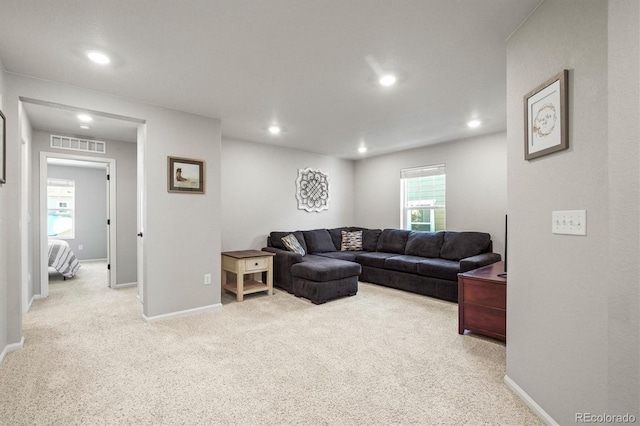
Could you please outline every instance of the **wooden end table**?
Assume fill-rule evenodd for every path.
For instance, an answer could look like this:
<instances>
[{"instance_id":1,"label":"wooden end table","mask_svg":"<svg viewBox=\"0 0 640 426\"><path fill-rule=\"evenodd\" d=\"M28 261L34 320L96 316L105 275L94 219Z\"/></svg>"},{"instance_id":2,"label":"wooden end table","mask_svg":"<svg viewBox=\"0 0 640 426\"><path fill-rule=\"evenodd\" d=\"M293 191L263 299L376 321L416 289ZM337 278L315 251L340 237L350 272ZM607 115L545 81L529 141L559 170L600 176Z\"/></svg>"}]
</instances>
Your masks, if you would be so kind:
<instances>
[{"instance_id":1,"label":"wooden end table","mask_svg":"<svg viewBox=\"0 0 640 426\"><path fill-rule=\"evenodd\" d=\"M222 288L235 294L238 302L243 302L244 295L263 291L267 291L268 295L273 295L273 257L276 253L254 250L243 250L239 251L222 252L221 282ZM267 276L266 283L254 279L256 273L266 272ZM236 283L232 284L227 283L227 272L233 272L236 276ZM252 275L249 279L245 280L245 275Z\"/></svg>"},{"instance_id":2,"label":"wooden end table","mask_svg":"<svg viewBox=\"0 0 640 426\"><path fill-rule=\"evenodd\" d=\"M467 330L501 340L506 342L506 297L507 279L498 275L504 273L504 262L499 262L457 275L458 276L459 335Z\"/></svg>"}]
</instances>

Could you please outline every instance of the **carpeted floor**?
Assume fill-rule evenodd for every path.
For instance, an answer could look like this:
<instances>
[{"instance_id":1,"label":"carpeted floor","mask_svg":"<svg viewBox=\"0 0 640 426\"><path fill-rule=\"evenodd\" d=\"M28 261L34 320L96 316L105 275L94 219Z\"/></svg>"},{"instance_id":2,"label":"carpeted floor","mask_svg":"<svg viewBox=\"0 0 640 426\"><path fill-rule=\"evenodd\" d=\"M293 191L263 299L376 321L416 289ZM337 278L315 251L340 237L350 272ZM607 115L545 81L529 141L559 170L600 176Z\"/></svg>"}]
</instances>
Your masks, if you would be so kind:
<instances>
[{"instance_id":1,"label":"carpeted floor","mask_svg":"<svg viewBox=\"0 0 640 426\"><path fill-rule=\"evenodd\" d=\"M74 280L50 280L50 297L36 301L24 318L25 347L8 355L0 369L0 425L101 425L124 424L157 425L209 425L216 424L271 425L307 424L320 425L543 424L502 382L505 371L505 345L489 339L457 333L457 305L361 282L358 295L317 306L276 289L274 296L255 294L238 304L232 295L223 294L223 307L215 311L148 324L143 321L135 287L112 291L107 287L103 263L84 263Z\"/></svg>"}]
</instances>

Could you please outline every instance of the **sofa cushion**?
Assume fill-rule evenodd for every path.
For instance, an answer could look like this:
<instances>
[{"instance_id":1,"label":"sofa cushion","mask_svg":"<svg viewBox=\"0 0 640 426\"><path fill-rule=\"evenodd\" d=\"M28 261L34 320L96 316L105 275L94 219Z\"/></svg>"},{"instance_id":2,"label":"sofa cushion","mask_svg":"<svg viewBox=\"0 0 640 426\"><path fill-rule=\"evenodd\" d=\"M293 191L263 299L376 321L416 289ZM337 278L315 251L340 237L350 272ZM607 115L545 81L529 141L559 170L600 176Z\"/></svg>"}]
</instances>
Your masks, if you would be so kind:
<instances>
[{"instance_id":1,"label":"sofa cushion","mask_svg":"<svg viewBox=\"0 0 640 426\"><path fill-rule=\"evenodd\" d=\"M446 231L444 234L444 241L440 253L440 258L451 260L458 260L486 252L489 248L491 243L490 234L478 232L458 232Z\"/></svg>"},{"instance_id":2,"label":"sofa cushion","mask_svg":"<svg viewBox=\"0 0 640 426\"><path fill-rule=\"evenodd\" d=\"M363 229L363 234L362 249L365 251L375 252L376 250L379 238L383 230L377 229Z\"/></svg>"},{"instance_id":3,"label":"sofa cushion","mask_svg":"<svg viewBox=\"0 0 640 426\"><path fill-rule=\"evenodd\" d=\"M417 274L428 277L444 279L444 280L457 281L457 275L459 272L459 262L457 261L438 258L421 258L420 262L417 265Z\"/></svg>"},{"instance_id":4,"label":"sofa cushion","mask_svg":"<svg viewBox=\"0 0 640 426\"><path fill-rule=\"evenodd\" d=\"M392 270L414 274L417 273L417 266L423 259L422 257L406 255L398 255L385 259L384 264L384 268L388 270Z\"/></svg>"},{"instance_id":5,"label":"sofa cushion","mask_svg":"<svg viewBox=\"0 0 640 426\"><path fill-rule=\"evenodd\" d=\"M407 245L405 248L404 253L412 256L431 257L440 257L440 250L444 241L444 232L417 232L415 231L410 233L407 241Z\"/></svg>"},{"instance_id":6,"label":"sofa cushion","mask_svg":"<svg viewBox=\"0 0 640 426\"><path fill-rule=\"evenodd\" d=\"M361 252L357 251L337 251L333 252L318 253L315 255L319 256L336 259L344 260L354 262L357 256Z\"/></svg>"},{"instance_id":7,"label":"sofa cushion","mask_svg":"<svg viewBox=\"0 0 640 426\"><path fill-rule=\"evenodd\" d=\"M284 245L282 241L282 237L284 237L290 234L294 235L304 250L308 252L307 246L306 245L304 236L302 231L286 232L275 231L270 233L270 242L272 247L278 248L284 250L288 250L288 248Z\"/></svg>"},{"instance_id":8,"label":"sofa cushion","mask_svg":"<svg viewBox=\"0 0 640 426\"><path fill-rule=\"evenodd\" d=\"M328 229L328 231L330 235L336 250L340 250L342 238L342 231L348 231L357 230L350 227L342 227L338 228Z\"/></svg>"},{"instance_id":9,"label":"sofa cushion","mask_svg":"<svg viewBox=\"0 0 640 426\"><path fill-rule=\"evenodd\" d=\"M351 277L359 275L361 271L361 266L357 263L323 257L310 255L303 258L303 262L295 264L291 268L291 276L298 277L313 281L322 282L342 279L347 277Z\"/></svg>"},{"instance_id":10,"label":"sofa cushion","mask_svg":"<svg viewBox=\"0 0 640 426\"><path fill-rule=\"evenodd\" d=\"M379 237L376 251L379 252L403 254L405 253L405 248L409 234L412 232L408 230L392 229L384 229Z\"/></svg>"},{"instance_id":11,"label":"sofa cushion","mask_svg":"<svg viewBox=\"0 0 640 426\"><path fill-rule=\"evenodd\" d=\"M395 253L369 252L364 252L356 256L356 261L363 266L366 266L378 268L384 268L385 259L396 256L398 255Z\"/></svg>"},{"instance_id":12,"label":"sofa cushion","mask_svg":"<svg viewBox=\"0 0 640 426\"><path fill-rule=\"evenodd\" d=\"M297 253L303 256L307 253L305 251L297 239L294 234L289 234L286 236L281 238L282 242L289 251Z\"/></svg>"},{"instance_id":13,"label":"sofa cushion","mask_svg":"<svg viewBox=\"0 0 640 426\"><path fill-rule=\"evenodd\" d=\"M409 234L407 243L405 249L405 254L430 258L436 258L440 257L440 252L444 239L444 232L412 232Z\"/></svg>"},{"instance_id":14,"label":"sofa cushion","mask_svg":"<svg viewBox=\"0 0 640 426\"><path fill-rule=\"evenodd\" d=\"M363 231L342 231L341 251L362 251L362 247L363 245L362 241Z\"/></svg>"},{"instance_id":15,"label":"sofa cushion","mask_svg":"<svg viewBox=\"0 0 640 426\"><path fill-rule=\"evenodd\" d=\"M315 229L317 230L303 231L304 237L307 247L307 253L314 253L331 252L336 251L336 248L327 229Z\"/></svg>"}]
</instances>

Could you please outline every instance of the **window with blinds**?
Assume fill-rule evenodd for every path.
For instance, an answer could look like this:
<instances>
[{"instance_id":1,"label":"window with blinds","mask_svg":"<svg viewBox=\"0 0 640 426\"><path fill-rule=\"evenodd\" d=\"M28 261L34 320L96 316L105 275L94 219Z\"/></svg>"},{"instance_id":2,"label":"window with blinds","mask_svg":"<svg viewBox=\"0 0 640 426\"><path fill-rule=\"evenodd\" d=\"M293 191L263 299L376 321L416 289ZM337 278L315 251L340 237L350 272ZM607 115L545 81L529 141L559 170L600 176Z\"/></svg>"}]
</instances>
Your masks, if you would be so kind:
<instances>
[{"instance_id":1,"label":"window with blinds","mask_svg":"<svg viewBox=\"0 0 640 426\"><path fill-rule=\"evenodd\" d=\"M74 238L75 228L75 181L71 180L55 179L47 179L47 207L48 211L47 226L48 236L63 239Z\"/></svg>"},{"instance_id":2,"label":"window with blinds","mask_svg":"<svg viewBox=\"0 0 640 426\"><path fill-rule=\"evenodd\" d=\"M434 232L446 229L446 173L444 164L440 164L401 170L401 228L416 231L423 231Z\"/></svg>"}]
</instances>

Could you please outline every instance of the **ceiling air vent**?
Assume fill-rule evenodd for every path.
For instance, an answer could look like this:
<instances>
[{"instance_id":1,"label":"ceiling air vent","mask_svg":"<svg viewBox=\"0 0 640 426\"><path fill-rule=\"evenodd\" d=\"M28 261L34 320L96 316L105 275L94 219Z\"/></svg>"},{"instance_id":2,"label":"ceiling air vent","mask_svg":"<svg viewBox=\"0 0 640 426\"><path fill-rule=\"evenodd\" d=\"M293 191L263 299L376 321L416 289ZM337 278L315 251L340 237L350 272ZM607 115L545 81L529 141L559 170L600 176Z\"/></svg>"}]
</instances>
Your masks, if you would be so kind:
<instances>
[{"instance_id":1,"label":"ceiling air vent","mask_svg":"<svg viewBox=\"0 0 640 426\"><path fill-rule=\"evenodd\" d=\"M53 148L64 149L78 151L90 152L104 154L106 153L106 143L102 141L89 140L53 135L51 135L50 142L50 146Z\"/></svg>"}]
</instances>

